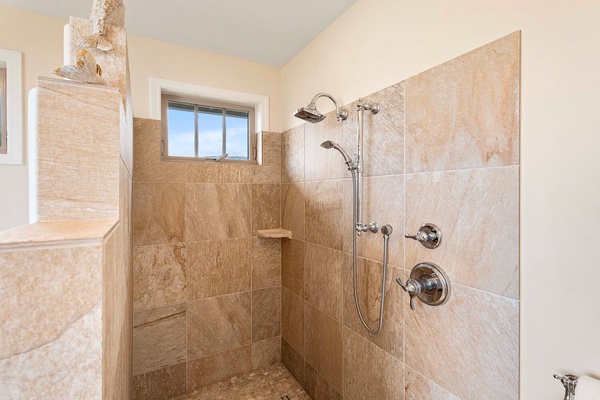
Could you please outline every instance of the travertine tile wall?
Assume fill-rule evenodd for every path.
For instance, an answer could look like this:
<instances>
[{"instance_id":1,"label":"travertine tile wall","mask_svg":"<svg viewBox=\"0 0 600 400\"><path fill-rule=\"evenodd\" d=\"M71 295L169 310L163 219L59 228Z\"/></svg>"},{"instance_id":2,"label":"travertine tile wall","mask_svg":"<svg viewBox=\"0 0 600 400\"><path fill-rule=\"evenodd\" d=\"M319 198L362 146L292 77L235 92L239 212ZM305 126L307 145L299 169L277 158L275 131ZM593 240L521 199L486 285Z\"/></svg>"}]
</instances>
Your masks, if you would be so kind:
<instances>
[{"instance_id":1,"label":"travertine tile wall","mask_svg":"<svg viewBox=\"0 0 600 400\"><path fill-rule=\"evenodd\" d=\"M164 399L194 391L198 388L281 361L281 239L256 238L257 229L280 228L281 156L281 134L263 132L263 165L257 166L238 164L187 162L162 162L160 156L160 121L136 119L134 123L134 330L134 399Z\"/></svg>"},{"instance_id":2,"label":"travertine tile wall","mask_svg":"<svg viewBox=\"0 0 600 400\"><path fill-rule=\"evenodd\" d=\"M305 124L282 133L281 226L293 231L293 239L282 241L282 361L315 400L416 399L518 399L519 250L518 245L520 36L518 32L365 98L365 102L381 102L382 111L378 115L365 114L365 222L389 223L396 229L390 240L384 330L376 337L365 332L356 313L352 288L351 233L352 225L351 181L339 153L318 147L323 140L339 141L350 154L355 150L356 121L355 104L349 104L349 120L339 124L331 114L320 125ZM415 312L408 307L409 298L394 281L397 276L405 280L414 264L431 260L446 269L454 288L450 302L438 308L418 303ZM368 322L374 327L378 319L382 250L382 235L367 234L360 238L358 274L360 300ZM404 232L414 234L427 221L441 226L445 240L439 249L429 250L403 237Z\"/></svg>"}]
</instances>

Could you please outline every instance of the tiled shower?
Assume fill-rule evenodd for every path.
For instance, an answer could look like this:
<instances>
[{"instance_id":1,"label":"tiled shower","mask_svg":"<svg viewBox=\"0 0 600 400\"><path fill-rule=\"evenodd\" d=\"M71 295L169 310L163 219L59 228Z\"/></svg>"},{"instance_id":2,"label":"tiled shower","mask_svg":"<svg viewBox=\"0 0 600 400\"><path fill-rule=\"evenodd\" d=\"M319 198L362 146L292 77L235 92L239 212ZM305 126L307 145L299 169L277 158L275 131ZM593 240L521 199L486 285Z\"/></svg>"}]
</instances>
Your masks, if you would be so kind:
<instances>
[{"instance_id":1,"label":"tiled shower","mask_svg":"<svg viewBox=\"0 0 600 400\"><path fill-rule=\"evenodd\" d=\"M351 114L345 122L337 122L332 112L322 123L301 125L282 133L263 132L263 165L181 163L160 161L160 121L136 119L134 133L134 398L171 398L281 361L313 399L518 399L519 285L519 156L520 32L515 33L364 98L381 104L381 112L365 117L364 220L392 224L383 331L376 337L365 332L355 311L352 287L352 208L350 175L338 154L319 147L324 140L335 141L352 154L356 133L355 103L346 105ZM413 266L426 260L442 266L450 277L453 292L448 303L434 308L419 302L415 311L408 306L409 298L394 281L399 277L405 282ZM382 235L367 234L358 239L358 276L360 301L371 326L376 324L379 310L382 251ZM429 221L444 231L444 242L434 251L403 237ZM291 230L293 239L257 238L257 229L280 228Z\"/></svg>"}]
</instances>

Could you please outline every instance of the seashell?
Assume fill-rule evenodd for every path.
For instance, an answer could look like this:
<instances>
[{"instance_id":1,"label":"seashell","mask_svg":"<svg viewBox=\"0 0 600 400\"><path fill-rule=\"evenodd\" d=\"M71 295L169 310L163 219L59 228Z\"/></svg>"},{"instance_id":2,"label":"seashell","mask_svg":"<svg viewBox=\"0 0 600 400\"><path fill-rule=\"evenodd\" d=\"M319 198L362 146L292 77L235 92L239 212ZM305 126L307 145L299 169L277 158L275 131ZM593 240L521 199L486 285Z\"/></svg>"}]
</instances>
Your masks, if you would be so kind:
<instances>
[{"instance_id":1,"label":"seashell","mask_svg":"<svg viewBox=\"0 0 600 400\"><path fill-rule=\"evenodd\" d=\"M94 57L91 53L84 49L82 49L77 55L76 61L74 65L66 65L54 70L53 73L57 75L71 80L93 84L107 85L107 81L102 76L102 69L96 62Z\"/></svg>"},{"instance_id":2,"label":"seashell","mask_svg":"<svg viewBox=\"0 0 600 400\"><path fill-rule=\"evenodd\" d=\"M90 15L90 19L93 24L93 31L92 35L87 36L79 40L77 45L86 48L96 48L102 51L109 51L113 49L113 45L105 36L108 25L111 24L124 27L124 7L123 0L94 0L92 11Z\"/></svg>"}]
</instances>

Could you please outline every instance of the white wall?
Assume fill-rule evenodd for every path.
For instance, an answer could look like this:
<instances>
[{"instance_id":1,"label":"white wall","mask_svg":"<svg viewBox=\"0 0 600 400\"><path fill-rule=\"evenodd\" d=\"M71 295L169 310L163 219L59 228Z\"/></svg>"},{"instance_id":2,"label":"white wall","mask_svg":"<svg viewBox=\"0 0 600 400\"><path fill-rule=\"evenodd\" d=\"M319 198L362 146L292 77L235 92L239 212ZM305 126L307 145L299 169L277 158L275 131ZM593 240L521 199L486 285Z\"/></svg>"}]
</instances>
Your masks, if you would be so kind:
<instances>
[{"instance_id":1,"label":"white wall","mask_svg":"<svg viewBox=\"0 0 600 400\"><path fill-rule=\"evenodd\" d=\"M521 190L521 399L526 400L563 399L562 385L552 378L553 373L595 374L600 379L600 291L596 283L600 281L600 246L589 238L600 224L600 26L600 1L596 0L436 0L420 1L378 0L360 0L281 70L284 130L301 122L291 116L294 109L306 104L315 93L327 90L346 103L395 83L514 31L522 29L522 129L521 152L522 169ZM328 112L332 107L324 100L319 107Z\"/></svg>"},{"instance_id":2,"label":"white wall","mask_svg":"<svg viewBox=\"0 0 600 400\"><path fill-rule=\"evenodd\" d=\"M268 96L270 100L270 131L281 131L280 70L276 68L222 56L171 44L135 35L128 35L132 94L135 117L149 118L149 77L154 77L185 82L211 87ZM26 103L28 91L35 86L38 76L52 76L51 71L62 65L63 27L68 21L64 19L47 16L0 5L0 48L15 50L23 52L24 100L24 109L26 114ZM0 231L28 223L28 200L27 165L19 166L0 165Z\"/></svg>"}]
</instances>

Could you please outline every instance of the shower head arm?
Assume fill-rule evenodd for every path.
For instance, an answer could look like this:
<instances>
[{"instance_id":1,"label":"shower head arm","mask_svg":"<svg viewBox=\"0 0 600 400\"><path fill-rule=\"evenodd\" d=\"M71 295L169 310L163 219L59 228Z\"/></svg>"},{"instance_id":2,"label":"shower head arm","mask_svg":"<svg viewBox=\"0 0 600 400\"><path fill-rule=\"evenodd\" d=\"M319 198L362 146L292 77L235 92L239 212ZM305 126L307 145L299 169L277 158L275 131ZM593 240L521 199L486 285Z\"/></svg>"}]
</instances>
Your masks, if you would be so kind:
<instances>
[{"instance_id":1,"label":"shower head arm","mask_svg":"<svg viewBox=\"0 0 600 400\"><path fill-rule=\"evenodd\" d=\"M336 117L338 121L343 121L347 119L348 115L348 111L344 108L339 106L338 103L335 98L331 95L327 93L322 92L317 94L316 94L311 101L310 105L313 105L315 109L316 107L316 102L319 98L323 97L327 97L328 98L334 103L336 110Z\"/></svg>"}]
</instances>

